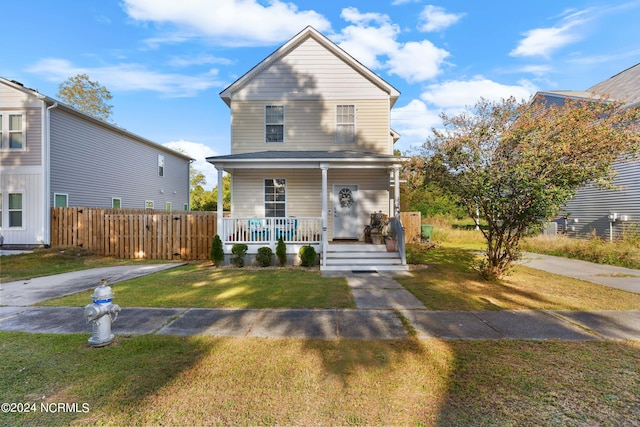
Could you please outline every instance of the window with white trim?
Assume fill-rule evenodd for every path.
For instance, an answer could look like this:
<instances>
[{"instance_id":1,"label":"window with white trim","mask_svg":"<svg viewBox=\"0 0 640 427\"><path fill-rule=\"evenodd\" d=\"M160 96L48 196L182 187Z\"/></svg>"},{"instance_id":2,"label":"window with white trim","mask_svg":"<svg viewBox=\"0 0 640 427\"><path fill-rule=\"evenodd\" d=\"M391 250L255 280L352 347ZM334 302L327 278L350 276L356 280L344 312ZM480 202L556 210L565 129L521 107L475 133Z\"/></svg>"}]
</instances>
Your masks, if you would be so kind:
<instances>
[{"instance_id":1,"label":"window with white trim","mask_svg":"<svg viewBox=\"0 0 640 427\"><path fill-rule=\"evenodd\" d=\"M286 179L275 179L272 178L264 180L264 201L265 217L286 217Z\"/></svg>"},{"instance_id":2,"label":"window with white trim","mask_svg":"<svg viewBox=\"0 0 640 427\"><path fill-rule=\"evenodd\" d=\"M23 193L8 193L8 227L15 227L19 228L23 226Z\"/></svg>"},{"instance_id":3,"label":"window with white trim","mask_svg":"<svg viewBox=\"0 0 640 427\"><path fill-rule=\"evenodd\" d=\"M68 194L56 193L54 193L54 207L68 207Z\"/></svg>"},{"instance_id":4,"label":"window with white trim","mask_svg":"<svg viewBox=\"0 0 640 427\"><path fill-rule=\"evenodd\" d=\"M172 206L171 202L166 202L165 207L166 211L170 211L172 210Z\"/></svg>"},{"instance_id":5,"label":"window with white trim","mask_svg":"<svg viewBox=\"0 0 640 427\"><path fill-rule=\"evenodd\" d=\"M267 105L265 108L265 143L284 143L284 105Z\"/></svg>"},{"instance_id":6,"label":"window with white trim","mask_svg":"<svg viewBox=\"0 0 640 427\"><path fill-rule=\"evenodd\" d=\"M149 209L153 210L154 208L154 201L149 200L145 200L145 209Z\"/></svg>"},{"instance_id":7,"label":"window with white trim","mask_svg":"<svg viewBox=\"0 0 640 427\"><path fill-rule=\"evenodd\" d=\"M26 135L25 114L23 113L3 112L5 113L0 114L0 149L5 150L25 150Z\"/></svg>"},{"instance_id":8,"label":"window with white trim","mask_svg":"<svg viewBox=\"0 0 640 427\"><path fill-rule=\"evenodd\" d=\"M355 105L336 105L336 135L335 139L336 143L356 143L356 124Z\"/></svg>"},{"instance_id":9,"label":"window with white trim","mask_svg":"<svg viewBox=\"0 0 640 427\"><path fill-rule=\"evenodd\" d=\"M112 208L115 209L120 209L121 207L121 198L112 198Z\"/></svg>"}]
</instances>

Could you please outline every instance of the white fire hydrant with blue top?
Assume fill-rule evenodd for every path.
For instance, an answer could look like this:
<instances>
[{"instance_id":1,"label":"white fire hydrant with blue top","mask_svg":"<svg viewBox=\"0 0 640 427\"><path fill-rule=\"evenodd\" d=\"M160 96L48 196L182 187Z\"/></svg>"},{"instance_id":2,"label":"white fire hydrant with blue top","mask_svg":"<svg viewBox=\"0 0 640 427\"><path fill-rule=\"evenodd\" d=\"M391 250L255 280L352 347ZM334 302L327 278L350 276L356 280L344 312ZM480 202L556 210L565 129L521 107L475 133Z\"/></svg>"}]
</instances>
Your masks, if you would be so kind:
<instances>
[{"instance_id":1,"label":"white fire hydrant with blue top","mask_svg":"<svg viewBox=\"0 0 640 427\"><path fill-rule=\"evenodd\" d=\"M88 341L89 345L95 347L103 347L113 342L114 336L111 332L111 325L116 319L121 309L119 305L112 303L113 293L111 287L106 285L106 279L102 279L100 284L91 296L94 304L88 304L84 309L84 316L87 318L87 322L92 322L93 335Z\"/></svg>"}]
</instances>

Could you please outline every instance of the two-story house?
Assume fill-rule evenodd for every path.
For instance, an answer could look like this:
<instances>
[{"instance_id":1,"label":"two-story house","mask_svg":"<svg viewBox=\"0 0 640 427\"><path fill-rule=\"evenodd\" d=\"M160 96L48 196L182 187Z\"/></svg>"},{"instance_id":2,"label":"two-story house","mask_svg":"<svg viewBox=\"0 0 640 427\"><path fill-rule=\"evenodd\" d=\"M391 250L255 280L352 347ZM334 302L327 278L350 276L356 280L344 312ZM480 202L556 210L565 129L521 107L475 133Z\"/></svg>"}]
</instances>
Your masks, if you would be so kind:
<instances>
[{"instance_id":1,"label":"two-story house","mask_svg":"<svg viewBox=\"0 0 640 427\"><path fill-rule=\"evenodd\" d=\"M50 245L50 208L72 206L181 210L189 210L189 170L191 158L103 121L93 118L17 82L0 78L0 244L21 246Z\"/></svg>"},{"instance_id":2,"label":"two-story house","mask_svg":"<svg viewBox=\"0 0 640 427\"><path fill-rule=\"evenodd\" d=\"M399 96L397 90L312 27L307 27L221 92L220 96L231 110L231 154L206 158L218 170L218 182L222 182L223 171L231 174L231 218L224 218L219 211L218 232L228 252L234 242L247 243L252 253L262 246L274 247L278 238L283 237L289 253L296 254L301 245L313 245L321 255L321 269L356 269L361 270L406 269L401 226L394 220L400 242L399 249L391 253L382 253L382 248L364 244L364 229L370 222L372 213L381 212L393 218L399 211L399 171L404 159L393 155L394 142L400 137L390 128L390 111Z\"/></svg>"}]
</instances>

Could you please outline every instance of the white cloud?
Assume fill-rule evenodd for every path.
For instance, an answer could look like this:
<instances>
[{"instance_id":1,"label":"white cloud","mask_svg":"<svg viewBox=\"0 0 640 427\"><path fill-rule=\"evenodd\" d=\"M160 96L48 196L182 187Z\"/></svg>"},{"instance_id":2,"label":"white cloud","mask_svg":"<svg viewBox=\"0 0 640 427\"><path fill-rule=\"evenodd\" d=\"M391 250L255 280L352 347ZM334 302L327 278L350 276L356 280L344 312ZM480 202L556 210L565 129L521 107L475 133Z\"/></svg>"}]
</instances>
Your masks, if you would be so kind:
<instances>
[{"instance_id":1,"label":"white cloud","mask_svg":"<svg viewBox=\"0 0 640 427\"><path fill-rule=\"evenodd\" d=\"M465 14L446 13L444 8L432 5L427 5L420 14L419 19L421 23L418 28L420 31L427 32L433 32L442 31L459 21Z\"/></svg>"},{"instance_id":2,"label":"white cloud","mask_svg":"<svg viewBox=\"0 0 640 427\"><path fill-rule=\"evenodd\" d=\"M549 57L551 53L582 38L578 30L580 25L584 23L589 19L584 16L589 12L585 10L573 13L563 18L562 23L553 27L532 29L522 34L526 37L521 40L516 48L511 51L509 55L526 57L531 56L536 56Z\"/></svg>"},{"instance_id":3,"label":"white cloud","mask_svg":"<svg viewBox=\"0 0 640 427\"><path fill-rule=\"evenodd\" d=\"M221 64L219 65L231 65L235 62L227 58L217 57L211 55L204 54L199 56L179 57L174 57L170 60L168 62L169 65L179 67L186 67L194 65Z\"/></svg>"},{"instance_id":4,"label":"white cloud","mask_svg":"<svg viewBox=\"0 0 640 427\"><path fill-rule=\"evenodd\" d=\"M163 144L165 147L182 152L195 159L191 167L203 173L207 182L204 188L210 190L217 185L217 171L211 164L206 162L206 157L215 156L219 154L208 146L200 143L181 140L179 141L174 141Z\"/></svg>"},{"instance_id":5,"label":"white cloud","mask_svg":"<svg viewBox=\"0 0 640 427\"><path fill-rule=\"evenodd\" d=\"M411 83L424 81L432 78L439 74L442 65L450 53L437 47L427 40L403 43L396 41L401 32L399 27L392 23L388 15L373 13L361 13L355 8L344 8L341 15L344 19L353 24L345 27L341 32L333 37L340 47L366 66L375 70L385 70L390 74L395 74Z\"/></svg>"},{"instance_id":6,"label":"white cloud","mask_svg":"<svg viewBox=\"0 0 640 427\"><path fill-rule=\"evenodd\" d=\"M426 91L422 93L421 99L446 111L458 111L463 109L468 106L473 106L479 101L481 97L491 101L499 101L513 96L518 100L525 100L530 98L537 90L534 84L526 80L522 80L516 85L505 85L485 78L481 76L476 76L472 80L464 81L449 81L437 84L429 85Z\"/></svg>"},{"instance_id":7,"label":"white cloud","mask_svg":"<svg viewBox=\"0 0 640 427\"><path fill-rule=\"evenodd\" d=\"M433 78L439 74L441 66L446 58L450 55L446 50L438 48L426 39L420 42L408 42L401 46L395 51L389 54L390 58L387 62L388 70L389 74L396 74L411 83L425 81Z\"/></svg>"},{"instance_id":8,"label":"white cloud","mask_svg":"<svg viewBox=\"0 0 640 427\"><path fill-rule=\"evenodd\" d=\"M324 16L312 10L299 11L295 4L272 0L265 5L255 0L193 0L124 0L123 8L130 17L139 21L150 21L159 24L172 24L185 36L201 36L209 38L219 44L229 46L245 46L268 45L284 41L301 30L304 26L311 25L320 31L330 30L330 23Z\"/></svg>"},{"instance_id":9,"label":"white cloud","mask_svg":"<svg viewBox=\"0 0 640 427\"><path fill-rule=\"evenodd\" d=\"M57 58L49 58L41 60L29 67L27 71L36 74L42 75L50 81L57 82L63 81L69 77L81 73L87 73L92 80L96 80L111 91L137 91L144 90L157 92L166 97L188 97L195 96L199 92L214 87L221 86L222 82L217 77L218 71L213 69L206 73L198 75L166 74L148 70L144 66L137 64L121 64L104 67L79 67L66 60Z\"/></svg>"},{"instance_id":10,"label":"white cloud","mask_svg":"<svg viewBox=\"0 0 640 427\"><path fill-rule=\"evenodd\" d=\"M441 126L441 120L439 116L439 112L428 108L425 102L417 99L413 99L406 106L395 108L391 111L391 118L392 128L398 132L401 136L400 140L395 144L402 152L413 146L419 145L425 142L427 137L431 135L431 128Z\"/></svg>"}]
</instances>

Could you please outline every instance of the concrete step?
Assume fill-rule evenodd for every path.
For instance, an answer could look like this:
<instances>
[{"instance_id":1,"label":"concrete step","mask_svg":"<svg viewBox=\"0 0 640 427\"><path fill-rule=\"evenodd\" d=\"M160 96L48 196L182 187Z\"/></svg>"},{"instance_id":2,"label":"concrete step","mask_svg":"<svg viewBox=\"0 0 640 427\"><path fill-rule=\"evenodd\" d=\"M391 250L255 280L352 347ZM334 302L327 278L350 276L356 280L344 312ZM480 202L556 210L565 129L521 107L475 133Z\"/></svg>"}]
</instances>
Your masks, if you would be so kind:
<instances>
[{"instance_id":1,"label":"concrete step","mask_svg":"<svg viewBox=\"0 0 640 427\"><path fill-rule=\"evenodd\" d=\"M377 266L369 265L327 265L319 267L321 271L373 271L371 272L380 271L408 271L408 265L375 265Z\"/></svg>"},{"instance_id":2,"label":"concrete step","mask_svg":"<svg viewBox=\"0 0 640 427\"><path fill-rule=\"evenodd\" d=\"M374 259L395 258L399 258L399 252L384 252L327 252L327 259L343 258L362 259Z\"/></svg>"},{"instance_id":3,"label":"concrete step","mask_svg":"<svg viewBox=\"0 0 640 427\"><path fill-rule=\"evenodd\" d=\"M396 258L367 259L343 258L335 258L331 259L327 258L326 263L328 265L371 265L375 266L378 265L400 265L402 260L398 257Z\"/></svg>"},{"instance_id":4,"label":"concrete step","mask_svg":"<svg viewBox=\"0 0 640 427\"><path fill-rule=\"evenodd\" d=\"M361 244L329 244L326 252L386 252L386 245Z\"/></svg>"}]
</instances>

